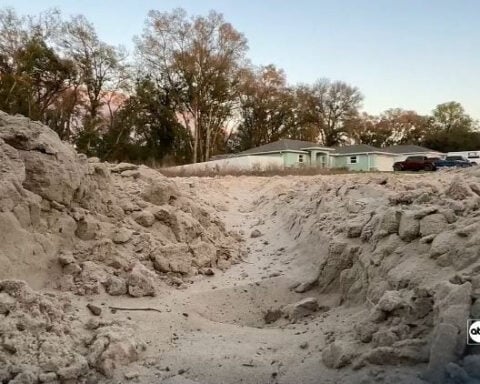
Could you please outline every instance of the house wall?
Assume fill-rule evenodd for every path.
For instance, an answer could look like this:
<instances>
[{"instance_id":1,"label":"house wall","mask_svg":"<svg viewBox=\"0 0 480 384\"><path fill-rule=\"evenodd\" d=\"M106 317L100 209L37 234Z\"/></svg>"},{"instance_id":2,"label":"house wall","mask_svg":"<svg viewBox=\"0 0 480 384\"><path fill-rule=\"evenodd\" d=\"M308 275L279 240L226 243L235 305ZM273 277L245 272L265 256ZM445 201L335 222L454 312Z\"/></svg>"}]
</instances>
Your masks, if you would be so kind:
<instances>
[{"instance_id":1,"label":"house wall","mask_svg":"<svg viewBox=\"0 0 480 384\"><path fill-rule=\"evenodd\" d=\"M169 169L177 171L197 172L208 171L224 171L247 170L255 170L253 169L264 170L275 167L283 168L284 164L283 157L279 154L268 154L270 155L242 156L216 160L199 163L183 165L184 166L170 167Z\"/></svg>"},{"instance_id":2,"label":"house wall","mask_svg":"<svg viewBox=\"0 0 480 384\"><path fill-rule=\"evenodd\" d=\"M395 157L393 156L388 156L379 154L375 154L370 156L374 157L374 161L372 167L379 171L383 172L388 171L393 171L393 165L395 161Z\"/></svg>"},{"instance_id":3,"label":"house wall","mask_svg":"<svg viewBox=\"0 0 480 384\"><path fill-rule=\"evenodd\" d=\"M368 166L373 167L373 162L374 160L371 154L370 165L367 155L363 154L359 154L361 155L357 155L357 164L348 164L348 160L351 155L338 155L332 157L332 167L337 168L347 168L353 171L366 171L370 170Z\"/></svg>"},{"instance_id":4,"label":"house wall","mask_svg":"<svg viewBox=\"0 0 480 384\"><path fill-rule=\"evenodd\" d=\"M262 162L266 162L271 161L268 159L273 159L272 162L275 162L275 164L282 164L283 166L283 157L281 153L271 153L267 154L252 155L246 156L240 156L240 158L245 157L251 158L252 162L255 159L261 159Z\"/></svg>"},{"instance_id":5,"label":"house wall","mask_svg":"<svg viewBox=\"0 0 480 384\"><path fill-rule=\"evenodd\" d=\"M317 150L313 150L308 153L304 153L303 156L304 160L302 164L298 162L298 157L299 153L295 152L290 152L286 151L282 152L282 156L284 160L285 167L304 166L321 166L322 164L316 162L317 158L317 153L324 155L324 163L325 167L329 167L329 155L322 151Z\"/></svg>"},{"instance_id":6,"label":"house wall","mask_svg":"<svg viewBox=\"0 0 480 384\"><path fill-rule=\"evenodd\" d=\"M346 155L336 156L332 157L333 160L332 167L341 168L345 167L353 171L379 171L384 172L393 170L394 156L391 156L379 154L362 154L356 155L358 159L357 164L348 164L348 160L351 155Z\"/></svg>"},{"instance_id":7,"label":"house wall","mask_svg":"<svg viewBox=\"0 0 480 384\"><path fill-rule=\"evenodd\" d=\"M282 155L285 167L299 166L303 164L304 165L310 165L310 156L308 153L304 153L303 156L304 160L302 164L298 162L298 157L299 153L293 152L282 152Z\"/></svg>"},{"instance_id":8,"label":"house wall","mask_svg":"<svg viewBox=\"0 0 480 384\"><path fill-rule=\"evenodd\" d=\"M222 172L220 171L251 170L265 170L271 168L279 168L301 166L298 162L298 152L283 152L281 153L276 153L257 155L242 156L216 160L201 163L191 164L175 167L171 167L172 170L191 172L213 171ZM368 171L372 170L385 171L392 171L393 163L395 158L392 156L373 154L368 155L364 154L356 155L358 160L357 164L348 164L347 161L351 155L332 156L329 157L331 168L346 168L353 171ZM304 153L304 166L317 165L311 163L310 154Z\"/></svg>"}]
</instances>

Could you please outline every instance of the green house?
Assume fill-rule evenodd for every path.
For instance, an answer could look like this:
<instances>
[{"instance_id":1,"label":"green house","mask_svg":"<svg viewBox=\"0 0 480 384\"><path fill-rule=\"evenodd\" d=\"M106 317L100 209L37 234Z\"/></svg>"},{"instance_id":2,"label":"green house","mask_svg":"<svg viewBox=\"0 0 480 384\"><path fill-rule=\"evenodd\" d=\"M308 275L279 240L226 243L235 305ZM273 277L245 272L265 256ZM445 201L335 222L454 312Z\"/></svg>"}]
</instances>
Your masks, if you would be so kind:
<instances>
[{"instance_id":1,"label":"green house","mask_svg":"<svg viewBox=\"0 0 480 384\"><path fill-rule=\"evenodd\" d=\"M331 156L333 160L331 164L332 168L346 168L355 171L392 171L395 160L397 155L388 151L368 145L362 144L357 145L336 147Z\"/></svg>"},{"instance_id":2,"label":"green house","mask_svg":"<svg viewBox=\"0 0 480 384\"><path fill-rule=\"evenodd\" d=\"M281 158L281 164L286 167L303 166L309 166L330 167L330 154L335 150L332 148L328 148L312 142L288 139L282 139L277 141L241 152L236 156L251 156L272 157Z\"/></svg>"},{"instance_id":3,"label":"green house","mask_svg":"<svg viewBox=\"0 0 480 384\"><path fill-rule=\"evenodd\" d=\"M254 156L265 161L275 159L279 165L286 167L311 166L330 168L345 168L355 171L391 171L396 155L390 152L371 146L362 144L358 145L345 146L332 148L323 146L313 142L303 141L288 139L283 139L265 145L247 150L238 154L237 157L249 157Z\"/></svg>"},{"instance_id":4,"label":"green house","mask_svg":"<svg viewBox=\"0 0 480 384\"><path fill-rule=\"evenodd\" d=\"M235 154L229 154L214 156L210 161L185 165L171 168L183 171L195 172L214 171L214 172L231 171L265 170L289 167L306 167L339 168L355 171L393 171L393 162L402 160L408 156L420 154L431 157L439 157L443 154L429 149L412 145L402 145L383 148L379 148L364 144L334 147L326 147L314 142L286 139L283 139Z\"/></svg>"}]
</instances>

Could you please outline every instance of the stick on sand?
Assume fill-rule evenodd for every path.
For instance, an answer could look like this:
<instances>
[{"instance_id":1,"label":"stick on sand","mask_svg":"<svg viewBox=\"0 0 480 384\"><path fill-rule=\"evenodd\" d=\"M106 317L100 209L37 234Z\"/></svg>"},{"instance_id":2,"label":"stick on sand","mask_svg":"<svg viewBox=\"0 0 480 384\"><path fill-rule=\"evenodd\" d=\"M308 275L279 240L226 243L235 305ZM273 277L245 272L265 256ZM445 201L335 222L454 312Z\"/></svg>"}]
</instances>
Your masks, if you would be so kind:
<instances>
[{"instance_id":1,"label":"stick on sand","mask_svg":"<svg viewBox=\"0 0 480 384\"><path fill-rule=\"evenodd\" d=\"M154 311L159 312L161 313L162 311L158 309L149 307L139 308L134 308L118 307L114 307L110 306L109 308L112 310L116 310L133 311Z\"/></svg>"}]
</instances>

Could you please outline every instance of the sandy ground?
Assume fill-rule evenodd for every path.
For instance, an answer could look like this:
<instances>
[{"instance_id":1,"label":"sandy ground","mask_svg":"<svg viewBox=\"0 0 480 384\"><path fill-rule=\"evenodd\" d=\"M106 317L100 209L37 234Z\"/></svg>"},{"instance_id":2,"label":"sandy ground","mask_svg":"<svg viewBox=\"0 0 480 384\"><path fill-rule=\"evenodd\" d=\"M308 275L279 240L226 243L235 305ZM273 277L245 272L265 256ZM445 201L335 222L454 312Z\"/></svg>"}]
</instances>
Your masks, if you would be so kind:
<instances>
[{"instance_id":1,"label":"sandy ground","mask_svg":"<svg viewBox=\"0 0 480 384\"><path fill-rule=\"evenodd\" d=\"M326 252L320 246L315 249L299 248L288 230L269 208L258 204L258 199L268 193L271 198L275 198L275 194L290 188L291 179L242 177L243 178L187 179L179 180L196 198L214 202L228 228L242 234L247 252L244 262L234 265L224 273L218 271L211 277L199 277L184 289L176 289L167 286L154 298L137 298L102 296L76 297L84 316L91 316L85 307L88 301L101 306L103 318L130 321L134 323L138 337L148 346L140 362L120 370L120 378L111 382L230 384L240 383L249 384L272 383L287 384L347 383L391 381L393 375L416 374L405 367L397 369L371 368L355 371L349 369L335 370L325 368L321 360L321 352L332 333L349 333L362 307L338 307L325 312L320 312L300 323L277 322L274 326L266 325L263 318L265 310L278 308L306 297L316 297L321 305L332 306L339 299L335 295L323 296L311 291L304 294L295 293L290 290L291 285L314 271L312 252ZM160 311L125 310L111 311L108 307L154 308ZM249 237L253 229L261 230L262 236L255 238ZM193 182L194 188L186 187Z\"/></svg>"}]
</instances>

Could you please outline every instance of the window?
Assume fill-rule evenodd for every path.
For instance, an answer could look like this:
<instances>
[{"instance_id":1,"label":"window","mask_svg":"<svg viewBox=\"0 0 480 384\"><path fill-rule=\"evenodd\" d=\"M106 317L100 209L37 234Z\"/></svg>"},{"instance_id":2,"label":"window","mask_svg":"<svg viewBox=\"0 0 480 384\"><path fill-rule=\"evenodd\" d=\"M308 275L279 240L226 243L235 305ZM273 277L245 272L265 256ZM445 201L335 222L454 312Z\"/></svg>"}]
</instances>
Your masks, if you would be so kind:
<instances>
[{"instance_id":1,"label":"window","mask_svg":"<svg viewBox=\"0 0 480 384\"><path fill-rule=\"evenodd\" d=\"M303 163L304 161L304 156L303 154L299 154L298 157L298 161L299 163Z\"/></svg>"},{"instance_id":2,"label":"window","mask_svg":"<svg viewBox=\"0 0 480 384\"><path fill-rule=\"evenodd\" d=\"M468 158L480 158L480 157L477 152L469 152L468 154Z\"/></svg>"},{"instance_id":3,"label":"window","mask_svg":"<svg viewBox=\"0 0 480 384\"><path fill-rule=\"evenodd\" d=\"M350 164L357 164L358 162L358 156L350 156L348 159L347 163Z\"/></svg>"}]
</instances>

